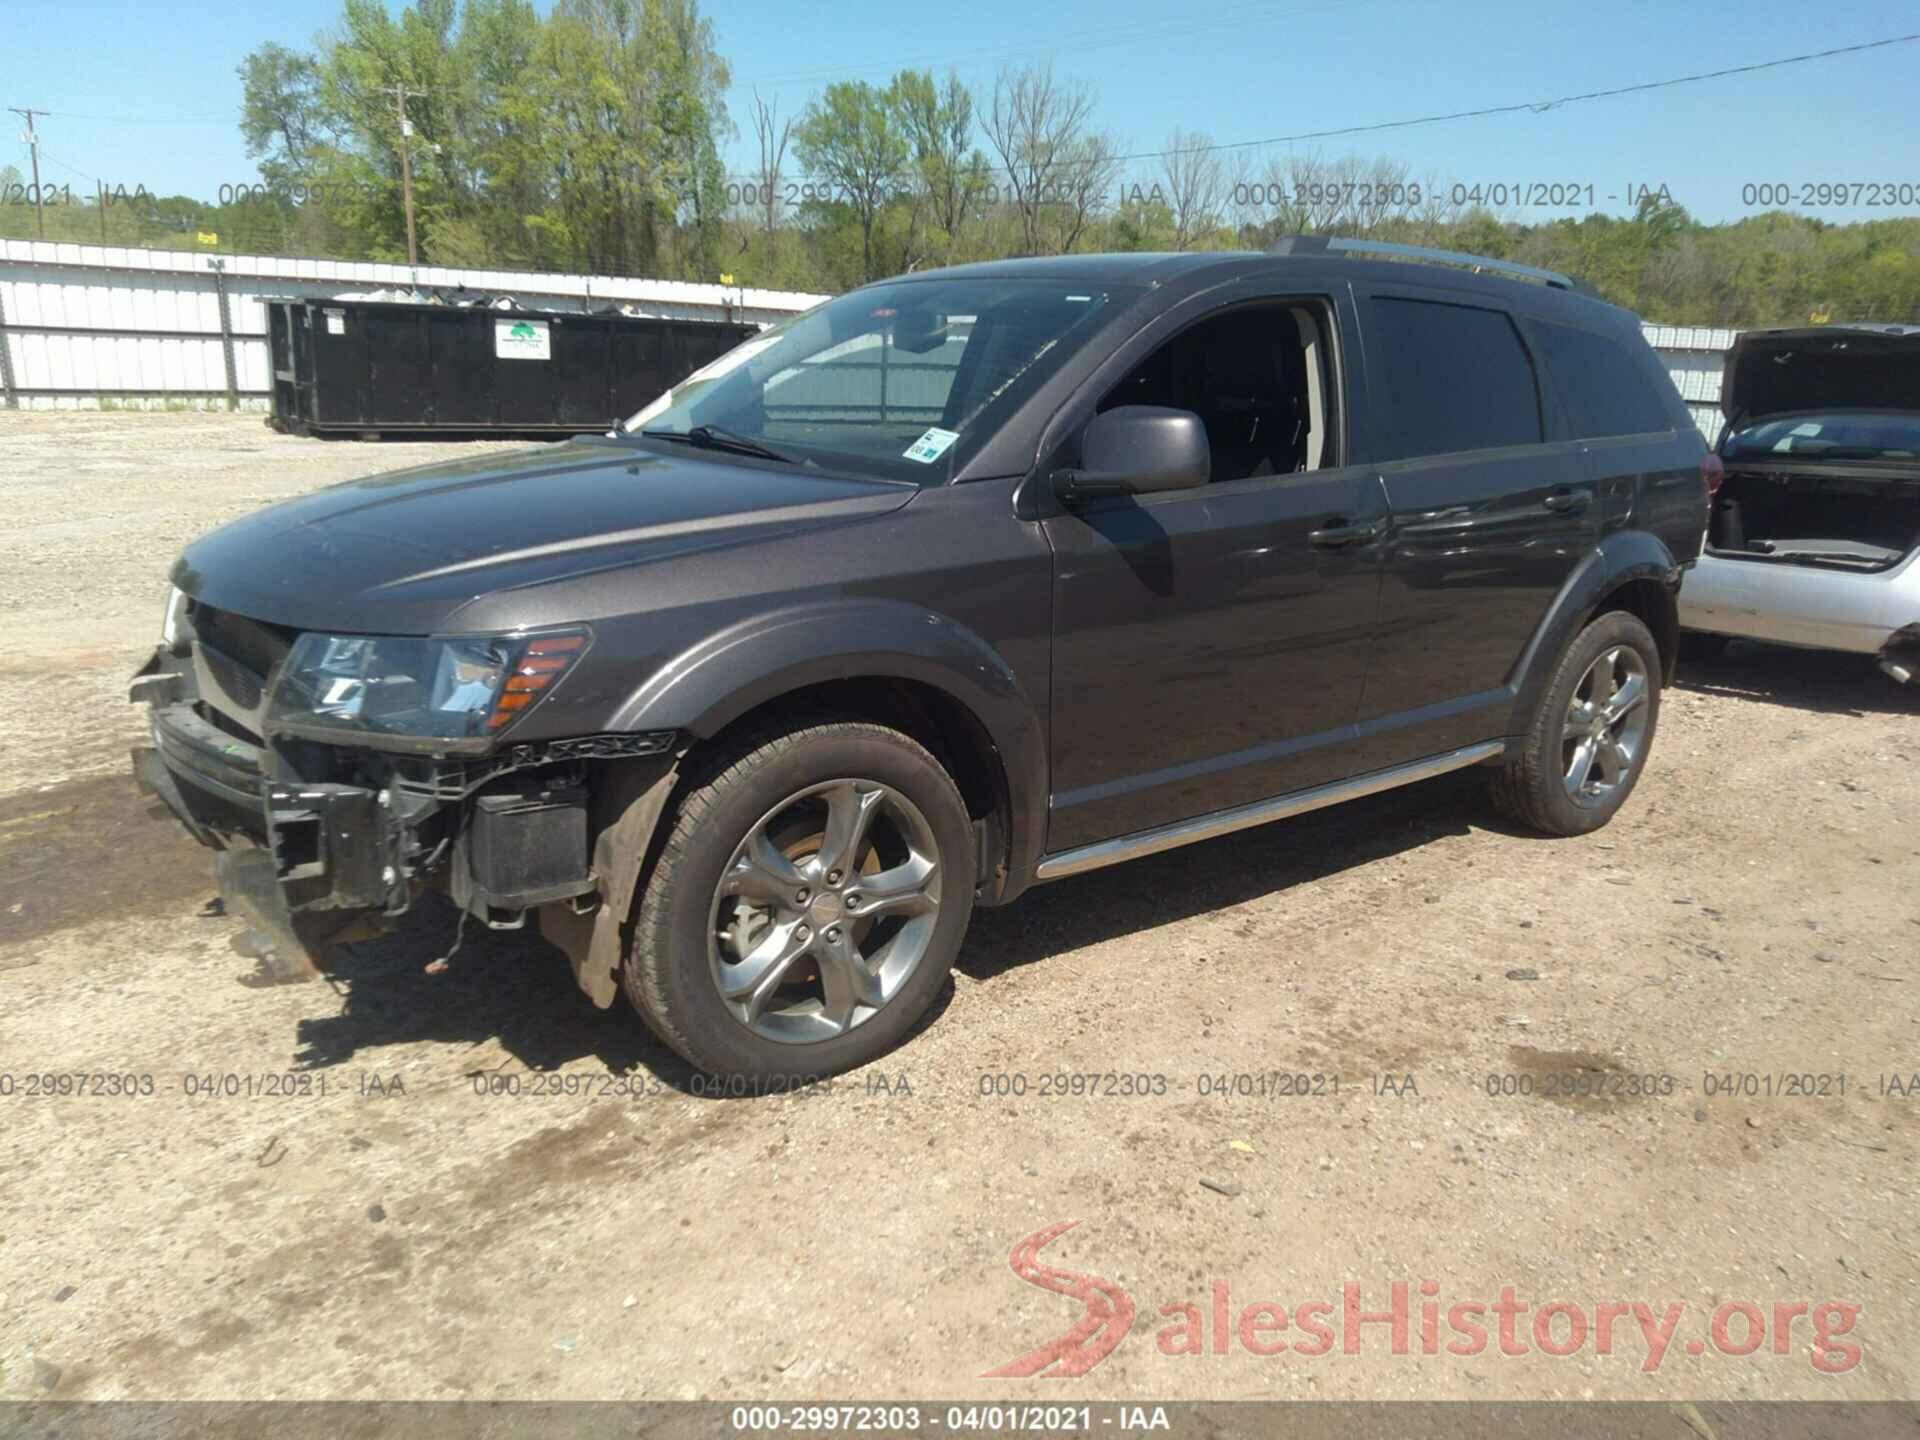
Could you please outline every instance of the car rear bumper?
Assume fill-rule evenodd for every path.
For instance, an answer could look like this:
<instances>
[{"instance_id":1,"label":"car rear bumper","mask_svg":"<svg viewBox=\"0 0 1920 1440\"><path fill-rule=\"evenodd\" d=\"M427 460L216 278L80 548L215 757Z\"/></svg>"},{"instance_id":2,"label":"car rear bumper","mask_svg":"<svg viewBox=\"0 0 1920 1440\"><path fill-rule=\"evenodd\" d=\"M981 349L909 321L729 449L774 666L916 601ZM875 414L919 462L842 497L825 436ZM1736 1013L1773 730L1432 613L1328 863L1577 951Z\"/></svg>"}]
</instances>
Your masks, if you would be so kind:
<instances>
[{"instance_id":1,"label":"car rear bumper","mask_svg":"<svg viewBox=\"0 0 1920 1440\"><path fill-rule=\"evenodd\" d=\"M1871 655L1886 651L1900 631L1920 623L1920 554L1911 554L1890 571L1855 573L1800 564L1730 558L1707 552L1687 571L1679 596L1679 619L1686 629L1812 648L1831 649Z\"/></svg>"}]
</instances>

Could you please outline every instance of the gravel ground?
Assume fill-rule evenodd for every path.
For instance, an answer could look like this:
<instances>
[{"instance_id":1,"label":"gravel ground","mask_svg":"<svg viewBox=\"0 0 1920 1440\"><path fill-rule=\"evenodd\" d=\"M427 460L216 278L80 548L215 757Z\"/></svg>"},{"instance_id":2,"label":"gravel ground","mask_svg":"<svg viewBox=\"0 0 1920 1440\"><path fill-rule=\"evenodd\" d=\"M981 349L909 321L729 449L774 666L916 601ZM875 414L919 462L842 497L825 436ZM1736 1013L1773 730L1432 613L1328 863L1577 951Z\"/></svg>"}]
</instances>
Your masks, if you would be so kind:
<instances>
[{"instance_id":1,"label":"gravel ground","mask_svg":"<svg viewBox=\"0 0 1920 1440\"><path fill-rule=\"evenodd\" d=\"M593 1011L554 952L527 935L472 936L449 975L422 974L453 925L437 904L318 984L256 989L211 898L207 855L135 804L124 749L141 731L124 685L154 637L168 562L188 537L264 501L351 476L480 447L292 440L246 416L0 413L0 602L9 623L0 683L0 1277L0 1395L105 1398L892 1397L1914 1398L1920 1102L1897 1093L1920 1068L1920 700L1855 659L1746 647L1686 672L1668 697L1649 775L1616 824L1580 841L1531 839L1496 823L1468 774L1037 890L1011 909L981 913L934 1020L881 1065L805 1095L745 1100L687 1093L685 1070L624 1009ZM989 1376L1079 1320L1082 1300L1019 1278L1009 1259L1022 1238L1069 1221L1039 1262L1112 1283L1137 1310L1128 1336L1084 1375ZM1496 1303L1509 1285L1522 1305L1517 1344L1449 1354L1451 1306ZM1407 1354L1377 1322L1344 1347L1343 1286L1385 1312L1396 1281L1410 1286ZM1598 1354L1598 1308L1610 1302L1684 1308L1658 1365L1628 1309ZM1534 1343L1533 1312L1551 1300L1582 1307L1585 1342L1563 1358ZM1309 1302L1325 1302L1331 1354L1252 1354L1274 1335L1306 1345ZM1852 1330L1813 1363L1812 1306L1859 1306ZM1062 1096L1040 1093L1053 1075L1144 1076ZM1254 1301L1285 1307L1288 1332L1234 1323ZM1744 1311L1713 1332L1720 1305L1755 1306L1766 1340L1747 1350ZM1794 1075L1831 1076L1814 1096L1767 1094ZM1295 1097L1265 1077L1299 1072L1328 1078ZM1753 1076L1752 1093L1707 1093L1707 1076ZM1423 1340L1422 1304L1440 1315L1437 1345ZM93 1094L47 1096L77 1073Z\"/></svg>"}]
</instances>

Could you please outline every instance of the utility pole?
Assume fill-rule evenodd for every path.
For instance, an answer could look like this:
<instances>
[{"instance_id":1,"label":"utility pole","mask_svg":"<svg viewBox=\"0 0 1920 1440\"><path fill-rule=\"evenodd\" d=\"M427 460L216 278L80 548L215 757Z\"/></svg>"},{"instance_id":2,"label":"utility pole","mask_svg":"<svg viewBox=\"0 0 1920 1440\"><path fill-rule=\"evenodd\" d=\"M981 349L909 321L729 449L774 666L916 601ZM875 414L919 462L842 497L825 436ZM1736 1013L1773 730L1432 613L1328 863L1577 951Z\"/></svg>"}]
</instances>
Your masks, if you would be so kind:
<instances>
[{"instance_id":1,"label":"utility pole","mask_svg":"<svg viewBox=\"0 0 1920 1440\"><path fill-rule=\"evenodd\" d=\"M44 222L38 165L37 135L34 126L35 114L47 114L30 108L8 107L14 113L21 114L25 118L27 129L23 138L30 147L37 237L44 241Z\"/></svg>"},{"instance_id":2,"label":"utility pole","mask_svg":"<svg viewBox=\"0 0 1920 1440\"><path fill-rule=\"evenodd\" d=\"M383 88L393 98L399 129L399 144L409 265L418 265L410 154L411 122L407 115L406 102L409 97L424 98L425 92L397 85Z\"/></svg>"}]
</instances>

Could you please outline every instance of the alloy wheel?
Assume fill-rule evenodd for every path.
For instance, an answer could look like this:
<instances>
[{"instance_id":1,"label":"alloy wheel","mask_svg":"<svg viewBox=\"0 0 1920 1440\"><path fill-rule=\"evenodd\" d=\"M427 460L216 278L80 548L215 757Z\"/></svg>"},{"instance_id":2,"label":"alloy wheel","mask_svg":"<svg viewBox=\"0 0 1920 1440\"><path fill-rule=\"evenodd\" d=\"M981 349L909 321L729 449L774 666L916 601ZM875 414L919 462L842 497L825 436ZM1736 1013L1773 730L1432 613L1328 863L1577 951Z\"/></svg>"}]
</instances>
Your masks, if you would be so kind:
<instances>
[{"instance_id":1,"label":"alloy wheel","mask_svg":"<svg viewBox=\"0 0 1920 1440\"><path fill-rule=\"evenodd\" d=\"M1638 651L1628 646L1613 646L1594 660L1570 698L1563 734L1564 785L1568 794L1577 804L1590 807L1604 804L1631 779L1644 753L1649 713L1649 683L1645 664Z\"/></svg>"},{"instance_id":2,"label":"alloy wheel","mask_svg":"<svg viewBox=\"0 0 1920 1440\"><path fill-rule=\"evenodd\" d=\"M938 848L923 812L900 791L874 780L842 778L807 787L764 813L736 848L714 891L708 939L712 977L734 1018L762 1037L795 1045L831 1039L869 1020L897 995L925 957L934 933L942 893Z\"/></svg>"}]
</instances>

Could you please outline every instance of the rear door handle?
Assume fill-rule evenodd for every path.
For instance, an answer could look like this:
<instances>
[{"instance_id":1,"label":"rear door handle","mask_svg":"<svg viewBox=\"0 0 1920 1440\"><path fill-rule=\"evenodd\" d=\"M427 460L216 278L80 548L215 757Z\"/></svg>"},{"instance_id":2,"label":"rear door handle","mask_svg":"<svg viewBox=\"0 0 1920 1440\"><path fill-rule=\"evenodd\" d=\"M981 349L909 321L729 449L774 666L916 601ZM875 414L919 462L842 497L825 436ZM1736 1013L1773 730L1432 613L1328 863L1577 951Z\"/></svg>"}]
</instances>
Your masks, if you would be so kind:
<instances>
[{"instance_id":1,"label":"rear door handle","mask_svg":"<svg viewBox=\"0 0 1920 1440\"><path fill-rule=\"evenodd\" d=\"M1558 490L1547 495L1541 502L1545 509L1559 513L1572 513L1586 508L1591 502L1591 494L1583 490Z\"/></svg>"},{"instance_id":2,"label":"rear door handle","mask_svg":"<svg viewBox=\"0 0 1920 1440\"><path fill-rule=\"evenodd\" d=\"M1336 520L1325 527L1310 532L1309 539L1313 547L1323 549L1340 549L1362 544L1378 538L1384 527L1378 520L1351 524Z\"/></svg>"}]
</instances>

